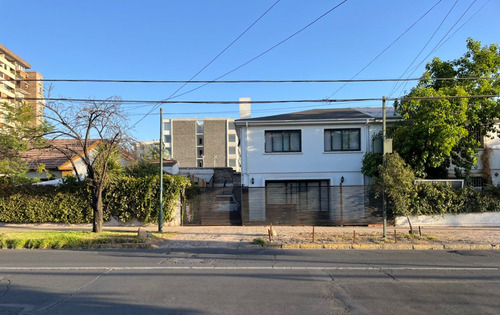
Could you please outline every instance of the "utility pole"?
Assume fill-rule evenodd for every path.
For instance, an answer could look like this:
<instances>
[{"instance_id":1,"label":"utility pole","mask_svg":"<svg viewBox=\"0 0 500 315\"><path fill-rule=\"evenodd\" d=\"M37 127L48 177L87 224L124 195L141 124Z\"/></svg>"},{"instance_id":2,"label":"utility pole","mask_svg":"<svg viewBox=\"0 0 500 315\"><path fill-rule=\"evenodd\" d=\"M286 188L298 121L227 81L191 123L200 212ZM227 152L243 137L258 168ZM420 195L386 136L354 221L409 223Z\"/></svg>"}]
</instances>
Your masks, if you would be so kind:
<instances>
[{"instance_id":1,"label":"utility pole","mask_svg":"<svg viewBox=\"0 0 500 315\"><path fill-rule=\"evenodd\" d=\"M383 117L382 126L382 132L383 154L383 164L385 168L386 162L386 109L386 100L385 96L383 96L382 101L382 113ZM383 238L386 238L387 212L386 209L385 188L385 184L383 187L382 197L383 207Z\"/></svg>"},{"instance_id":2,"label":"utility pole","mask_svg":"<svg viewBox=\"0 0 500 315\"><path fill-rule=\"evenodd\" d=\"M160 139L159 143L160 163L160 167L159 180L160 184L159 193L159 204L158 225L158 232L162 233L163 225L163 110L164 109L160 108Z\"/></svg>"}]
</instances>

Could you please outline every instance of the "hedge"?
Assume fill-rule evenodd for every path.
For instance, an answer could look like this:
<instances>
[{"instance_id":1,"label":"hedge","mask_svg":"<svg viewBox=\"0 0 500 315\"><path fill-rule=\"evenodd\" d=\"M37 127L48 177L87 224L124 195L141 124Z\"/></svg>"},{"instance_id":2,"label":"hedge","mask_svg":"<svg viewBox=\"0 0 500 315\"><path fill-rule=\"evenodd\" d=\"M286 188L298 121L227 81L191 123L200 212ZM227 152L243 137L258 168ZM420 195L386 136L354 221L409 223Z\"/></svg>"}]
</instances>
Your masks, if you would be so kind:
<instances>
[{"instance_id":1,"label":"hedge","mask_svg":"<svg viewBox=\"0 0 500 315\"><path fill-rule=\"evenodd\" d=\"M71 224L86 223L92 223L93 215L88 201L89 196L86 184L69 184L60 186L0 185L0 222L9 223L67 223ZM149 176L140 178L130 177L123 177L108 186L103 195L104 220L109 220L110 216L117 217L121 222L126 222L134 218L142 222L157 222L159 206L159 176ZM189 181L185 178L165 175L164 179L163 204L165 221L170 221L173 217L173 207L179 197L189 185Z\"/></svg>"}]
</instances>

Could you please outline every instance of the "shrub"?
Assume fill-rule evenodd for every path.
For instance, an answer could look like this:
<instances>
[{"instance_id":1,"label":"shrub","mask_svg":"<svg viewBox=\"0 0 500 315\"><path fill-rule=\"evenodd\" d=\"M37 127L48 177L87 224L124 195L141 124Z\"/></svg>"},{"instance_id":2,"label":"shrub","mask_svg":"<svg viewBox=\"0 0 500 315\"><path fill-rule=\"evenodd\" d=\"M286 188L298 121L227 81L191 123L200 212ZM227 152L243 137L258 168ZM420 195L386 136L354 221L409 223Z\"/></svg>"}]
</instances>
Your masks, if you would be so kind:
<instances>
[{"instance_id":1,"label":"shrub","mask_svg":"<svg viewBox=\"0 0 500 315\"><path fill-rule=\"evenodd\" d=\"M70 182L60 186L4 185L0 186L0 222L11 223L91 223L93 214L88 201L89 196L87 184ZM126 222L134 218L143 222L157 222L159 207L159 176L149 176L136 178L123 176L109 185L103 194L104 220L109 220L110 215L116 217L122 222ZM164 216L165 221L172 220L175 203L190 183L186 178L165 175L164 180L163 200Z\"/></svg>"}]
</instances>

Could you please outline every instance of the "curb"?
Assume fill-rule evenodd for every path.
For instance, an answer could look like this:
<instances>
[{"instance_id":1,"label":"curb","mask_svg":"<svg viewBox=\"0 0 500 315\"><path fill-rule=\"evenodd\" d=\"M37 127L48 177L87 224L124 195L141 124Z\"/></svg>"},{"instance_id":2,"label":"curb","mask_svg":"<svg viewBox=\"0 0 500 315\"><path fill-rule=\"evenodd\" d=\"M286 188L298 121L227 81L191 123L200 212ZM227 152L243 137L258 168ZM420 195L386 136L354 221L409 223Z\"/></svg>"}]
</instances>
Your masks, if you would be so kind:
<instances>
[{"instance_id":1,"label":"curb","mask_svg":"<svg viewBox=\"0 0 500 315\"><path fill-rule=\"evenodd\" d=\"M500 246L496 244L464 244L460 243L442 244L409 244L393 243L371 244L361 243L363 244L333 243L320 244L310 243L280 244L275 243L266 243L261 247L273 249L320 249L343 250L500 250Z\"/></svg>"}]
</instances>

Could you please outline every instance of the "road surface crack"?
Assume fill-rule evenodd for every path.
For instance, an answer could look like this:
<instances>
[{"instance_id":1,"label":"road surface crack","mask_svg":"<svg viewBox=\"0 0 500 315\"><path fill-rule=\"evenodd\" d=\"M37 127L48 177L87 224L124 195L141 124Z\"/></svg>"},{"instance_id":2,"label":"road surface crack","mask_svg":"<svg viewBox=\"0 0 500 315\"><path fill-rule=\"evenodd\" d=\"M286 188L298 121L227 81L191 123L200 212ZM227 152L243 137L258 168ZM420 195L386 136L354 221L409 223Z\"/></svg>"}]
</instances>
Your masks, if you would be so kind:
<instances>
[{"instance_id":1,"label":"road surface crack","mask_svg":"<svg viewBox=\"0 0 500 315\"><path fill-rule=\"evenodd\" d=\"M392 279L392 280L399 281L398 279L391 274L392 272L392 270L388 270L386 271L382 269L378 270L383 274L386 275Z\"/></svg>"},{"instance_id":2,"label":"road surface crack","mask_svg":"<svg viewBox=\"0 0 500 315\"><path fill-rule=\"evenodd\" d=\"M11 282L10 280L6 280L6 288L2 295L0 297L1 300L9 291L10 289ZM3 277L1 277L0 280L1 283L3 281Z\"/></svg>"},{"instance_id":3,"label":"road surface crack","mask_svg":"<svg viewBox=\"0 0 500 315\"><path fill-rule=\"evenodd\" d=\"M274 268L278 262L277 257L277 255L275 254L273 255L273 259L272 266L270 267Z\"/></svg>"},{"instance_id":4,"label":"road surface crack","mask_svg":"<svg viewBox=\"0 0 500 315\"><path fill-rule=\"evenodd\" d=\"M109 273L115 269L110 268L101 274L89 281L85 284L77 289L72 293L64 297L59 299L52 303L46 306L36 310L32 312L28 312L27 314L40 314L46 312L74 296L98 280L103 276Z\"/></svg>"}]
</instances>

